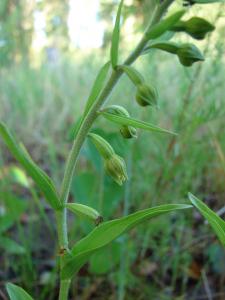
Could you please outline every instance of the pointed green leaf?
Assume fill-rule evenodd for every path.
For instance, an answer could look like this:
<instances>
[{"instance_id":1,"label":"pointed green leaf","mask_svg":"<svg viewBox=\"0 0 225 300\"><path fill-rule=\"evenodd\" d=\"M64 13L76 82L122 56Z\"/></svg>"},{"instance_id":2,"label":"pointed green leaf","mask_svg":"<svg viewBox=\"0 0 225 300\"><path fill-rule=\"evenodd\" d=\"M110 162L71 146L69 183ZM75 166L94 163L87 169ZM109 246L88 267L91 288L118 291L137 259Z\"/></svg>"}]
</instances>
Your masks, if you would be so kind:
<instances>
[{"instance_id":1,"label":"pointed green leaf","mask_svg":"<svg viewBox=\"0 0 225 300\"><path fill-rule=\"evenodd\" d=\"M88 99L86 105L84 113L84 115L86 115L91 107L98 97L104 86L106 81L108 72L110 67L110 62L107 62L107 63L103 65L98 74L93 85Z\"/></svg>"},{"instance_id":2,"label":"pointed green leaf","mask_svg":"<svg viewBox=\"0 0 225 300\"><path fill-rule=\"evenodd\" d=\"M33 299L25 290L20 287L16 285L11 283L7 283L6 286L6 288L10 298L10 300L33 300Z\"/></svg>"},{"instance_id":3,"label":"pointed green leaf","mask_svg":"<svg viewBox=\"0 0 225 300\"><path fill-rule=\"evenodd\" d=\"M89 206L78 203L68 203L70 204L66 204L66 207L75 214L79 216L87 218L91 220L92 221L97 222L102 220L102 218L98 211Z\"/></svg>"},{"instance_id":4,"label":"pointed green leaf","mask_svg":"<svg viewBox=\"0 0 225 300\"><path fill-rule=\"evenodd\" d=\"M82 124L84 120L84 119L92 106L95 102L99 96L106 82L107 77L111 63L110 62L105 63L101 69L100 70L95 80L93 85L89 96L87 101L83 115L80 117L74 125L70 134L71 137L72 135L72 139L74 139Z\"/></svg>"},{"instance_id":5,"label":"pointed green leaf","mask_svg":"<svg viewBox=\"0 0 225 300\"><path fill-rule=\"evenodd\" d=\"M139 224L152 218L163 214L177 210L186 209L193 206L182 204L167 204L169 205L164 205L139 211L128 216L118 219L102 223L96 228L88 235L77 243L72 249L71 254L71 258L65 265L62 270L61 275L63 279L67 279L72 277L88 260L93 253L100 249L104 247L114 240L122 234L138 225Z\"/></svg>"},{"instance_id":6,"label":"pointed green leaf","mask_svg":"<svg viewBox=\"0 0 225 300\"><path fill-rule=\"evenodd\" d=\"M99 113L108 120L120 125L124 125L131 126L149 131L157 132L162 133L167 133L171 134L176 135L176 133L161 128L149 123L139 120L129 117L116 115L114 114L103 112Z\"/></svg>"},{"instance_id":7,"label":"pointed green leaf","mask_svg":"<svg viewBox=\"0 0 225 300\"><path fill-rule=\"evenodd\" d=\"M155 25L151 27L150 31L147 34L148 39L155 39L159 37L167 31L169 31L181 18L184 15L185 11L186 10L181 10L168 17L163 20Z\"/></svg>"},{"instance_id":8,"label":"pointed green leaf","mask_svg":"<svg viewBox=\"0 0 225 300\"><path fill-rule=\"evenodd\" d=\"M190 193L187 195L192 203L206 219L212 227L214 230L214 231L223 245L224 247L225 245L225 221L223 220L214 212L205 204L199 199L192 194Z\"/></svg>"},{"instance_id":9,"label":"pointed green leaf","mask_svg":"<svg viewBox=\"0 0 225 300\"><path fill-rule=\"evenodd\" d=\"M113 31L112 37L111 50L111 59L112 67L115 69L118 63L118 54L119 46L120 30L120 26L121 12L123 4L123 0L121 0L117 13L115 24Z\"/></svg>"},{"instance_id":10,"label":"pointed green leaf","mask_svg":"<svg viewBox=\"0 0 225 300\"><path fill-rule=\"evenodd\" d=\"M32 160L28 153L23 146L17 143L5 125L0 121L0 135L9 149L12 154L20 163L35 182L44 195L49 204L55 209L59 209L61 207L61 203L58 196L55 188L53 183L46 173L37 166Z\"/></svg>"},{"instance_id":11,"label":"pointed green leaf","mask_svg":"<svg viewBox=\"0 0 225 300\"><path fill-rule=\"evenodd\" d=\"M118 67L123 70L134 84L134 85L138 86L137 85L144 83L144 81L145 81L143 77L134 67L126 65L122 65Z\"/></svg>"}]
</instances>

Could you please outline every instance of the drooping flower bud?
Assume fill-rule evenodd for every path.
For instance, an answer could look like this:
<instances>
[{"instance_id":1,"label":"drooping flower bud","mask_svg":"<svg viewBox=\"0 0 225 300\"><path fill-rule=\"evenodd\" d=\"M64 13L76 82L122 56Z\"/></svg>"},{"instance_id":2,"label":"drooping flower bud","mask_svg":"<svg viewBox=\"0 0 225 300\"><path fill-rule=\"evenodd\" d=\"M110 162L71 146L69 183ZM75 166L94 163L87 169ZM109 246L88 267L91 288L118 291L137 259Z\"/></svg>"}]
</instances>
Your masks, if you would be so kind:
<instances>
[{"instance_id":1,"label":"drooping flower bud","mask_svg":"<svg viewBox=\"0 0 225 300\"><path fill-rule=\"evenodd\" d=\"M204 19L199 17L193 17L186 21L180 21L174 26L172 30L175 31L181 31L185 32L194 38L198 40L201 40L205 38L206 34L214 30L215 28L213 25Z\"/></svg>"},{"instance_id":2,"label":"drooping flower bud","mask_svg":"<svg viewBox=\"0 0 225 300\"><path fill-rule=\"evenodd\" d=\"M125 162L123 158L116 154L114 150L108 142L100 136L96 134L90 133L87 135L89 136L99 152L102 156L104 160L104 167L108 175L112 177L112 179L120 185L122 185L124 181L128 179Z\"/></svg>"},{"instance_id":3,"label":"drooping flower bud","mask_svg":"<svg viewBox=\"0 0 225 300\"><path fill-rule=\"evenodd\" d=\"M124 159L118 155L114 153L111 157L104 162L105 169L108 175L112 177L114 181L121 185L128 179L128 177L126 169L126 165Z\"/></svg>"},{"instance_id":4,"label":"drooping flower bud","mask_svg":"<svg viewBox=\"0 0 225 300\"><path fill-rule=\"evenodd\" d=\"M136 100L138 104L142 106L146 106L150 105L152 106L157 105L157 101L158 95L157 91L155 87L151 85L148 85L144 83L145 84L142 84L138 85L136 95Z\"/></svg>"},{"instance_id":5,"label":"drooping flower bud","mask_svg":"<svg viewBox=\"0 0 225 300\"><path fill-rule=\"evenodd\" d=\"M103 218L99 213L98 211L93 208L89 206L78 203L70 203L66 204L66 207L75 214L82 217L89 219L95 223L96 225L100 224L103 220Z\"/></svg>"},{"instance_id":6,"label":"drooping flower bud","mask_svg":"<svg viewBox=\"0 0 225 300\"><path fill-rule=\"evenodd\" d=\"M177 52L178 58L179 56L180 63L184 65L185 66L190 66L194 63L198 61L204 61L204 58L202 54L198 48L195 45L186 43L180 46Z\"/></svg>"},{"instance_id":7,"label":"drooping flower bud","mask_svg":"<svg viewBox=\"0 0 225 300\"><path fill-rule=\"evenodd\" d=\"M103 111L118 115L129 117L130 116L128 112L124 107L117 105L112 105L107 107L103 110ZM125 126L125 125L120 128L120 132L123 137L127 139L133 138L137 138L137 129L132 126Z\"/></svg>"},{"instance_id":8,"label":"drooping flower bud","mask_svg":"<svg viewBox=\"0 0 225 300\"><path fill-rule=\"evenodd\" d=\"M215 28L212 24L205 20L205 19L197 17L193 17L187 21L186 22L186 32L194 38L200 40L204 39L206 34L214 30Z\"/></svg>"},{"instance_id":9,"label":"drooping flower bud","mask_svg":"<svg viewBox=\"0 0 225 300\"><path fill-rule=\"evenodd\" d=\"M123 137L127 139L136 138L137 138L137 132L136 128L135 128L131 126L123 126L120 128L120 132Z\"/></svg>"},{"instance_id":10,"label":"drooping flower bud","mask_svg":"<svg viewBox=\"0 0 225 300\"><path fill-rule=\"evenodd\" d=\"M89 133L88 136L91 140L97 149L98 151L105 160L108 159L115 153L114 150L110 144L103 138L99 135L93 133Z\"/></svg>"}]
</instances>

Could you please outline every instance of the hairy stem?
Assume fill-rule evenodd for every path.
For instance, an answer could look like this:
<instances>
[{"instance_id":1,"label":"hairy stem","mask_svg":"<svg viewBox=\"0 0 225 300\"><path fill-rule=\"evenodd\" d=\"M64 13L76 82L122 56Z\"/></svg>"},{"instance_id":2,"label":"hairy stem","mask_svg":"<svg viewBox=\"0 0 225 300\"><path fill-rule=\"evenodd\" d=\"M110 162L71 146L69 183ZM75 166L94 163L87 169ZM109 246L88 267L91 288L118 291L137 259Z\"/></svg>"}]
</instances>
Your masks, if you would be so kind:
<instances>
[{"instance_id":1,"label":"hairy stem","mask_svg":"<svg viewBox=\"0 0 225 300\"><path fill-rule=\"evenodd\" d=\"M66 166L60 194L61 201L63 205L67 203L69 193L72 179L78 156L81 148L92 125L97 117L97 113L110 94L117 82L120 78L123 73L122 69L116 69L118 70L113 70L109 79L98 99L93 105L87 114L83 121L75 139L68 157L66 164ZM125 61L124 64L129 65L133 63L137 59L148 42L147 33L152 26L158 22L167 10L174 0L165 0L160 4L159 4L149 25L145 33L140 41L134 50ZM68 249L67 224L67 213L65 207L61 211L57 212L56 216L57 220L58 236L59 241L60 249ZM64 281L61 281L60 286L60 293L59 300L68 300L68 293L70 282L65 283ZM61 261L61 268L63 263L63 255Z\"/></svg>"}]
</instances>

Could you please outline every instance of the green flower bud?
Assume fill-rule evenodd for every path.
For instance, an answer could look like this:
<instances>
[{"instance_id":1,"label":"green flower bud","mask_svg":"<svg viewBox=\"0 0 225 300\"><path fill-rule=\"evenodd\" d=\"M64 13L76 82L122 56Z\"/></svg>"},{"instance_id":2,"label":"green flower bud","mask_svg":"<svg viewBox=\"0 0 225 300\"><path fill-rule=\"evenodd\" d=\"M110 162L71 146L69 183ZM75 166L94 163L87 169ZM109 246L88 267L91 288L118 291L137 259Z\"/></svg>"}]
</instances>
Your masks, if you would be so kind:
<instances>
[{"instance_id":1,"label":"green flower bud","mask_svg":"<svg viewBox=\"0 0 225 300\"><path fill-rule=\"evenodd\" d=\"M103 218L99 213L98 211L93 208L89 206L78 203L70 203L66 204L66 207L75 214L82 217L89 219L95 223L96 225L100 224L103 220Z\"/></svg>"},{"instance_id":2,"label":"green flower bud","mask_svg":"<svg viewBox=\"0 0 225 300\"><path fill-rule=\"evenodd\" d=\"M137 138L137 132L136 128L135 128L131 126L123 126L120 128L120 132L123 137L127 139L133 138Z\"/></svg>"},{"instance_id":3,"label":"green flower bud","mask_svg":"<svg viewBox=\"0 0 225 300\"><path fill-rule=\"evenodd\" d=\"M136 95L136 100L139 105L143 106L152 105L150 106L157 105L157 100L158 96L156 88L154 86L143 83L143 84L138 85Z\"/></svg>"},{"instance_id":4,"label":"green flower bud","mask_svg":"<svg viewBox=\"0 0 225 300\"><path fill-rule=\"evenodd\" d=\"M106 112L114 114L128 117L130 116L127 110L123 107L119 105L111 105L103 109L104 112Z\"/></svg>"},{"instance_id":5,"label":"green flower bud","mask_svg":"<svg viewBox=\"0 0 225 300\"><path fill-rule=\"evenodd\" d=\"M117 155L114 150L108 142L100 136L96 134L90 133L87 135L89 136L96 147L98 151L102 156L104 160L104 167L108 175L112 177L114 181L115 181L120 185L122 185L124 181L128 179L126 168L125 160L118 155Z\"/></svg>"},{"instance_id":6,"label":"green flower bud","mask_svg":"<svg viewBox=\"0 0 225 300\"><path fill-rule=\"evenodd\" d=\"M99 135L93 133L89 133L88 136L91 140L97 149L99 153L100 153L105 160L108 159L115 153L111 145L103 138Z\"/></svg>"},{"instance_id":7,"label":"green flower bud","mask_svg":"<svg viewBox=\"0 0 225 300\"><path fill-rule=\"evenodd\" d=\"M111 105L104 109L103 111L118 115L129 117L130 116L128 112L124 107L117 105ZM125 125L120 128L120 132L123 137L127 139L133 138L137 138L137 132L136 128L135 128L131 126L125 126Z\"/></svg>"},{"instance_id":8,"label":"green flower bud","mask_svg":"<svg viewBox=\"0 0 225 300\"><path fill-rule=\"evenodd\" d=\"M120 185L122 185L124 181L125 181L129 178L128 177L126 169L126 165L124 159L119 156L120 155L114 154L108 159L106 159L104 163L105 169L108 175L112 177L112 179Z\"/></svg>"},{"instance_id":9,"label":"green flower bud","mask_svg":"<svg viewBox=\"0 0 225 300\"><path fill-rule=\"evenodd\" d=\"M177 52L177 54L179 58L181 64L185 66L190 66L194 63L198 61L204 61L204 58L202 54L198 48L194 45L192 44L182 44L184 45L180 46Z\"/></svg>"},{"instance_id":10,"label":"green flower bud","mask_svg":"<svg viewBox=\"0 0 225 300\"><path fill-rule=\"evenodd\" d=\"M185 22L187 24L185 24L186 29L185 31L194 38L200 40L204 39L206 34L209 32L213 31L215 28L212 24L205 20L205 19L197 17L192 17L192 18Z\"/></svg>"},{"instance_id":11,"label":"green flower bud","mask_svg":"<svg viewBox=\"0 0 225 300\"><path fill-rule=\"evenodd\" d=\"M212 24L205 20L205 19L197 17L192 17L192 18L186 21L181 21L176 24L173 28L172 30L175 31L181 31L185 32L194 38L198 40L200 40L204 39L206 34L214 30L215 28Z\"/></svg>"}]
</instances>

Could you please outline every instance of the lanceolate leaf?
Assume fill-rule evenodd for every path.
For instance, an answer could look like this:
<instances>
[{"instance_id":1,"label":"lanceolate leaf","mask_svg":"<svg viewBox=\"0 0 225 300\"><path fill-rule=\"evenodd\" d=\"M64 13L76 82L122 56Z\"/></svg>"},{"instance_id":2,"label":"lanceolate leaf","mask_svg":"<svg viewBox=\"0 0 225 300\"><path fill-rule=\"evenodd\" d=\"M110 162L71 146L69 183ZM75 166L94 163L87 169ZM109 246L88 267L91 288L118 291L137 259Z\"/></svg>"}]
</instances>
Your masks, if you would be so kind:
<instances>
[{"instance_id":1,"label":"lanceolate leaf","mask_svg":"<svg viewBox=\"0 0 225 300\"><path fill-rule=\"evenodd\" d=\"M205 204L199 199L192 194L190 192L188 195L190 200L192 203L206 219L212 227L214 230L219 239L225 248L225 221L223 220L214 212Z\"/></svg>"},{"instance_id":2,"label":"lanceolate leaf","mask_svg":"<svg viewBox=\"0 0 225 300\"><path fill-rule=\"evenodd\" d=\"M170 212L177 210L186 209L191 207L190 205L178 204L169 204L160 206L139 211L128 216L118 219L111 221L105 222L101 224L96 228L88 235L77 243L73 248L71 252L71 259L67 262L62 270L61 275L63 279L67 279L72 277L88 260L93 253L107 245L118 237L122 234L129 230L133 228L137 225L154 217Z\"/></svg>"},{"instance_id":3,"label":"lanceolate leaf","mask_svg":"<svg viewBox=\"0 0 225 300\"><path fill-rule=\"evenodd\" d=\"M108 72L110 67L110 62L107 62L100 70L96 78L92 88L88 99L86 105L84 115L86 115L91 107L98 97L104 86L106 81Z\"/></svg>"},{"instance_id":4,"label":"lanceolate leaf","mask_svg":"<svg viewBox=\"0 0 225 300\"><path fill-rule=\"evenodd\" d=\"M14 157L18 160L27 172L32 178L45 196L48 202L54 209L58 209L61 207L61 203L58 196L55 188L53 183L46 173L39 168L32 160L23 146L19 145L15 140L7 128L4 124L0 122L0 135L11 152Z\"/></svg>"},{"instance_id":5,"label":"lanceolate leaf","mask_svg":"<svg viewBox=\"0 0 225 300\"><path fill-rule=\"evenodd\" d=\"M155 39L159 37L167 31L169 31L181 18L184 15L185 11L186 10L181 10L168 17L152 27L148 33L147 35L148 39Z\"/></svg>"},{"instance_id":6,"label":"lanceolate leaf","mask_svg":"<svg viewBox=\"0 0 225 300\"><path fill-rule=\"evenodd\" d=\"M176 135L176 133L161 128L149 123L139 120L129 117L116 115L114 114L103 112L101 112L101 116L102 115L107 119L115 123L120 125L131 126L149 131L157 132L162 133L167 133L171 134Z\"/></svg>"},{"instance_id":7,"label":"lanceolate leaf","mask_svg":"<svg viewBox=\"0 0 225 300\"><path fill-rule=\"evenodd\" d=\"M7 283L6 286L6 288L10 298L10 300L33 300L33 299L25 290L18 286L11 283Z\"/></svg>"},{"instance_id":8,"label":"lanceolate leaf","mask_svg":"<svg viewBox=\"0 0 225 300\"><path fill-rule=\"evenodd\" d=\"M120 26L121 12L123 4L123 0L120 1L122 2L120 2L117 14L114 28L112 36L111 53L111 59L112 67L115 69L118 63L118 54L119 46L120 30Z\"/></svg>"},{"instance_id":9,"label":"lanceolate leaf","mask_svg":"<svg viewBox=\"0 0 225 300\"><path fill-rule=\"evenodd\" d=\"M101 69L100 70L95 80L93 85L89 96L85 107L84 113L75 124L73 129L72 130L72 139L74 139L84 120L84 119L92 106L95 102L103 89L106 82L107 77L111 63L110 62L105 63Z\"/></svg>"}]
</instances>

